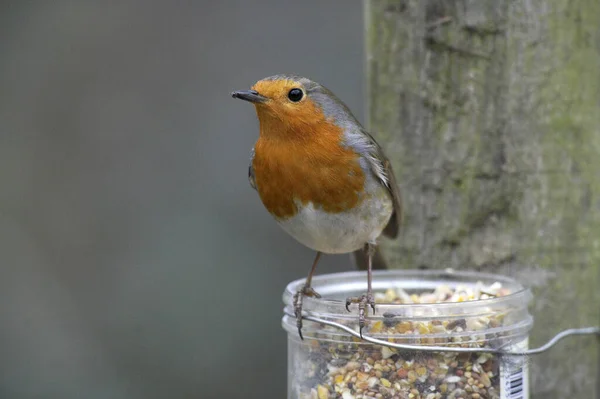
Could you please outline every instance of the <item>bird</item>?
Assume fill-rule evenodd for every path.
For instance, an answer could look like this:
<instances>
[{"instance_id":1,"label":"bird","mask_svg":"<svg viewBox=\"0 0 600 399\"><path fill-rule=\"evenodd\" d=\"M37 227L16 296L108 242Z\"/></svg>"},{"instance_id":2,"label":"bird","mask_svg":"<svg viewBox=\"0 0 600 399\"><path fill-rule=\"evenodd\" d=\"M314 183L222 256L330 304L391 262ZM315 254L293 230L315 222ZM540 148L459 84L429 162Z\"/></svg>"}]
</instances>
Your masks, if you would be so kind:
<instances>
[{"instance_id":1,"label":"bird","mask_svg":"<svg viewBox=\"0 0 600 399\"><path fill-rule=\"evenodd\" d=\"M351 304L358 304L358 320L360 336L365 325L368 305L375 312L375 302L372 290L372 269L386 267L377 246L380 235L397 238L402 220L402 206L399 188L390 162L373 136L364 129L346 105L324 86L308 78L292 74L280 74L260 79L248 90L233 91L231 96L254 104L259 123L259 136L251 152L248 176L251 187L256 190L264 206L282 228L300 243L317 252L304 285L292 298L298 333L302 340L302 301L305 296L321 298L310 284L322 254L335 254L352 253L358 268L367 270L367 292L361 296L347 298L345 304L348 311Z\"/></svg>"}]
</instances>

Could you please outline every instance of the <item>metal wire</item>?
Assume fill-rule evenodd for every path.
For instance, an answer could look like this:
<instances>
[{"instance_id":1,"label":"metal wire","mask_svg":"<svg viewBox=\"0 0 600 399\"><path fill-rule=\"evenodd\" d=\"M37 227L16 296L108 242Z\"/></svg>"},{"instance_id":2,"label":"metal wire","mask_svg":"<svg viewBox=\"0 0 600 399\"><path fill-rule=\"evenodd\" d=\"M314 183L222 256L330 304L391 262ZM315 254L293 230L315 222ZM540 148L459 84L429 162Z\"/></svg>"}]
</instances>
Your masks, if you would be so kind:
<instances>
[{"instance_id":1,"label":"metal wire","mask_svg":"<svg viewBox=\"0 0 600 399\"><path fill-rule=\"evenodd\" d=\"M587 327L581 328L569 329L562 331L556 335L545 344L537 348L521 351L509 351L500 349L486 348L470 348L437 346L421 346L395 343L371 337L362 333L362 340L372 343L398 349L417 351L452 352L467 353L486 353L509 356L526 356L535 355L546 351L551 348L564 338L577 335L596 335L600 340L600 327ZM361 335L356 331L342 324L336 322L325 320L311 316L303 315L301 319L330 326L344 331L360 339ZM294 314L288 313L286 310L285 314L295 318Z\"/></svg>"}]
</instances>

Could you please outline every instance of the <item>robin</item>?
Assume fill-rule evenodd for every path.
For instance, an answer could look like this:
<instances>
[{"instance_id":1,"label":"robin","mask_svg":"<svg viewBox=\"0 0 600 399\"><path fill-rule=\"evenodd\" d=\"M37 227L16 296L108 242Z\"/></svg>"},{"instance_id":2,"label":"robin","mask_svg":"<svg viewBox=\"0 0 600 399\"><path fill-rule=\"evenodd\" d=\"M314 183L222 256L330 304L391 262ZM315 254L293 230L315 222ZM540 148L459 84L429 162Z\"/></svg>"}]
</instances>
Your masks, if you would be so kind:
<instances>
[{"instance_id":1,"label":"robin","mask_svg":"<svg viewBox=\"0 0 600 399\"><path fill-rule=\"evenodd\" d=\"M300 76L290 75L276 75L259 80L250 90L234 91L231 96L254 103L260 126L259 137L252 151L248 174L250 184L258 193L265 207L283 229L302 244L317 252L304 286L294 295L294 308L299 335L302 339L302 300L304 296L321 297L311 286L311 281L322 253L332 254L353 253L359 267L367 269L367 291L364 295L346 299L346 310L352 304L358 304L360 334L365 324L366 309L369 305L375 313L375 304L371 284L374 257L378 260L376 267L383 268L376 246L380 234L393 238L397 236L401 220L401 203L398 187L389 161L376 141L359 123L345 104L321 84Z\"/></svg>"}]
</instances>

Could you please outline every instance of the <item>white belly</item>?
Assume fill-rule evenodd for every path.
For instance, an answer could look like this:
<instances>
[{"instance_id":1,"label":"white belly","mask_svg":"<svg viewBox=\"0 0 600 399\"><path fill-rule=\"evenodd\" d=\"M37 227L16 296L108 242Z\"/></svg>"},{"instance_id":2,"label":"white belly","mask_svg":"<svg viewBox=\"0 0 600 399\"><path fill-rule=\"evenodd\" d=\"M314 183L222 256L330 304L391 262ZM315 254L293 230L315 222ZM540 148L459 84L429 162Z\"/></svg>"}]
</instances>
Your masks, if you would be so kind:
<instances>
[{"instance_id":1,"label":"white belly","mask_svg":"<svg viewBox=\"0 0 600 399\"><path fill-rule=\"evenodd\" d=\"M372 194L365 197L361 204L351 210L340 213L327 213L310 203L303 205L298 203L300 211L293 217L283 220L277 220L281 227L298 241L311 249L325 253L348 253L363 248L366 243L375 243L390 219L393 209L391 197L386 188L371 180L368 185Z\"/></svg>"}]
</instances>

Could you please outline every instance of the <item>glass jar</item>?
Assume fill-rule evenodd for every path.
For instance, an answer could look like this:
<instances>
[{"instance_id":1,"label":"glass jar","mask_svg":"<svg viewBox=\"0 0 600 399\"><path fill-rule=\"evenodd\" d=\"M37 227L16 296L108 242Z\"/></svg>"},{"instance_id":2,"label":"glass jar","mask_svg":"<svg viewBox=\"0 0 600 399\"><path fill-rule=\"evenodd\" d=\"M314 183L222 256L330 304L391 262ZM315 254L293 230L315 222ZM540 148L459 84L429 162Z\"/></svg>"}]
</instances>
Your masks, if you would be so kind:
<instances>
[{"instance_id":1,"label":"glass jar","mask_svg":"<svg viewBox=\"0 0 600 399\"><path fill-rule=\"evenodd\" d=\"M421 399L528 399L527 358L479 352L461 353L440 350L440 348L493 348L508 351L519 351L528 349L528 334L534 322L527 309L531 296L530 291L512 279L492 274L452 271L419 271L391 270L373 272L373 289L377 303L375 315L369 312L363 334L395 344L421 346L420 350L396 348L367 342L337 327L305 319L303 329L304 341L299 338L292 305L293 295L304 283L304 278L290 283L284 293L285 313L282 323L288 334L288 399L358 399L362 398ZM328 322L338 323L358 331L358 313L355 305L351 305L350 312L345 309L345 298L363 294L366 289L366 272L350 272L315 276L312 286L323 298L304 298L303 309L306 315ZM436 350L422 348L436 346Z\"/></svg>"}]
</instances>

